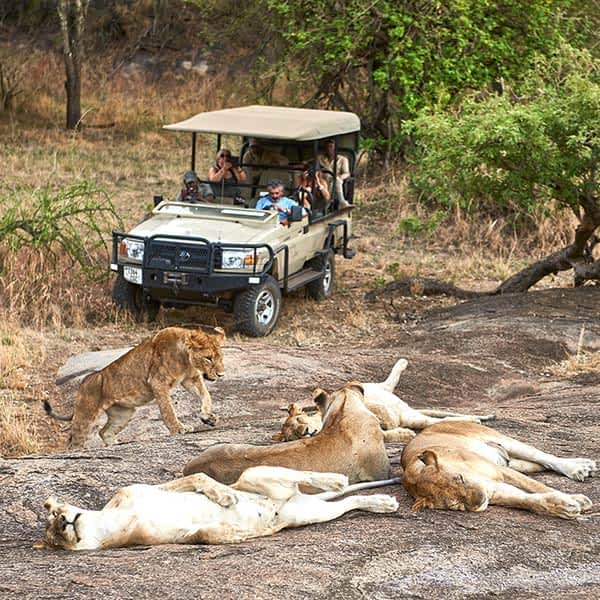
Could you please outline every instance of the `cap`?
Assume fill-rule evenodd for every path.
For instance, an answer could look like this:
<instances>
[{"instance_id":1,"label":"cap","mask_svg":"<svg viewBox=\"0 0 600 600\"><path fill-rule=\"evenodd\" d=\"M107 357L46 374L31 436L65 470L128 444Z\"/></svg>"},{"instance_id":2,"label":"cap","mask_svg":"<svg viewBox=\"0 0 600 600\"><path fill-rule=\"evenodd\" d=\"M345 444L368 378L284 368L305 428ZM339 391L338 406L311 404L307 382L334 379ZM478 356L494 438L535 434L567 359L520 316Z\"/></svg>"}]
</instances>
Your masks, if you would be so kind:
<instances>
[{"instance_id":1,"label":"cap","mask_svg":"<svg viewBox=\"0 0 600 600\"><path fill-rule=\"evenodd\" d=\"M192 170L188 170L184 175L183 180L185 184L197 181L197 177L196 173Z\"/></svg>"}]
</instances>

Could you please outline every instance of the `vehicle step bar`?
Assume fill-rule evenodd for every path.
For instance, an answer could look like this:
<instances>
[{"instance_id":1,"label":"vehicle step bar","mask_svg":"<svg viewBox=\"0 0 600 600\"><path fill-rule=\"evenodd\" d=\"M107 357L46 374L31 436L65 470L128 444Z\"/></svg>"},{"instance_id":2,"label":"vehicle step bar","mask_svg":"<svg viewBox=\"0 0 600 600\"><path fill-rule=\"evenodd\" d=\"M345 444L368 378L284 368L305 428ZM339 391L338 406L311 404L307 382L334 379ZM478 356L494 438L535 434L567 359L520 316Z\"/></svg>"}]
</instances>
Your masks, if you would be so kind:
<instances>
[{"instance_id":1,"label":"vehicle step bar","mask_svg":"<svg viewBox=\"0 0 600 600\"><path fill-rule=\"evenodd\" d=\"M286 291L289 292L294 290L320 278L323 274L323 272L318 270L312 269L305 269L289 277L287 284Z\"/></svg>"}]
</instances>

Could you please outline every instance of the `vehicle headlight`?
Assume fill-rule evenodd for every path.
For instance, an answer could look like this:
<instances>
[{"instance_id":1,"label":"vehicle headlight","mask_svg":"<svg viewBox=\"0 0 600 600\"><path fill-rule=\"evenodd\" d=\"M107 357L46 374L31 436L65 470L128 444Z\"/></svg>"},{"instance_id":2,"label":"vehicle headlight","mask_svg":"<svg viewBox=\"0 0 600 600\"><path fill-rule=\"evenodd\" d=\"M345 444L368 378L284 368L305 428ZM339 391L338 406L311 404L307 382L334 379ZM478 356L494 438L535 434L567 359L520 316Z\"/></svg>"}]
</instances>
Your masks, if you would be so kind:
<instances>
[{"instance_id":1,"label":"vehicle headlight","mask_svg":"<svg viewBox=\"0 0 600 600\"><path fill-rule=\"evenodd\" d=\"M254 252L242 249L222 250L222 269L239 269L254 268L256 256Z\"/></svg>"},{"instance_id":2,"label":"vehicle headlight","mask_svg":"<svg viewBox=\"0 0 600 600\"><path fill-rule=\"evenodd\" d=\"M119 244L118 251L118 255L120 259L124 259L126 261L142 263L144 254L144 241L136 240L129 238L123 238Z\"/></svg>"}]
</instances>

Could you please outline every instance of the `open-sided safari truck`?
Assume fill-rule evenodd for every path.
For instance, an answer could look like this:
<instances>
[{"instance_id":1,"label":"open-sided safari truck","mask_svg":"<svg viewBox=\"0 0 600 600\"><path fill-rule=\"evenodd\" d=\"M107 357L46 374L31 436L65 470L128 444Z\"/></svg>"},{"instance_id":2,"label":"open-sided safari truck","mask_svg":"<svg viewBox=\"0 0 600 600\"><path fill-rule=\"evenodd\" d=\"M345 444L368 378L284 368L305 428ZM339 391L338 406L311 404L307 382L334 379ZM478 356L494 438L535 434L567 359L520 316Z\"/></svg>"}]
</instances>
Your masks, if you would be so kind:
<instances>
[{"instance_id":1,"label":"open-sided safari truck","mask_svg":"<svg viewBox=\"0 0 600 600\"><path fill-rule=\"evenodd\" d=\"M232 161L247 173L246 182L213 183L200 176L200 186L209 192L201 202L170 201L155 195L155 206L150 217L128 232L113 232L112 268L116 273L113 291L113 301L139 319L154 319L161 305L168 307L198 304L218 304L233 312L239 329L250 336L265 336L272 330L278 319L282 295L304 286L314 299L328 298L333 292L335 253L350 259L354 254L348 245L350 235L354 174L360 126L359 118L353 113L278 107L250 106L202 113L164 128L169 130L192 133L191 170L196 171L197 133L216 134L216 149L221 148L225 136L233 152ZM254 208L270 182L276 180L284 184L286 195L293 198L299 173L303 172L314 179L316 170L322 171L321 181L326 181L330 191L330 203L304 211L300 206L292 208L285 225L281 225L277 212ZM336 153L348 158L350 174L343 182L343 201L336 189L337 160L333 160L333 171L324 170L317 159L325 140L334 140ZM250 145L261 147L262 162L249 161ZM234 147L232 139L240 145Z\"/></svg>"}]
</instances>

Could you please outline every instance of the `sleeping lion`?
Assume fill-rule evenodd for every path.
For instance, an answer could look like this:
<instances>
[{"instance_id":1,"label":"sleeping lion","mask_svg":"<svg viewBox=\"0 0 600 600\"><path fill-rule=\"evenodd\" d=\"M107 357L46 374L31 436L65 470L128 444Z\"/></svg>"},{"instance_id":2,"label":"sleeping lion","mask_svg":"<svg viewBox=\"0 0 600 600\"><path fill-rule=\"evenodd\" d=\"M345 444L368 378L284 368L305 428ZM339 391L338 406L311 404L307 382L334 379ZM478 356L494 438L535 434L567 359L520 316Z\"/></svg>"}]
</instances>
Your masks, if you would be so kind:
<instances>
[{"instance_id":1,"label":"sleeping lion","mask_svg":"<svg viewBox=\"0 0 600 600\"><path fill-rule=\"evenodd\" d=\"M68 550L92 550L141 544L148 545L171 543L194 544L218 544L239 542L253 538L270 535L283 529L332 520L351 510L361 510L378 513L389 513L397 510L398 503L393 496L381 494L347 496L336 502L327 501L357 489L392 484L399 480L391 480L348 486L348 478L340 474L297 471L280 467L259 466L245 470L235 484L226 486L203 474L190 475L161 485L133 485L120 489L101 510L87 510L49 498L44 505L48 511L45 537L35 548L60 548ZM300 493L299 484L332 491L314 495Z\"/></svg>"},{"instance_id":2,"label":"sleeping lion","mask_svg":"<svg viewBox=\"0 0 600 600\"><path fill-rule=\"evenodd\" d=\"M525 475L546 469L554 471L577 481L582 481L596 473L596 462L586 458L562 458L551 455L482 425L455 421L432 425L417 435L403 450L401 461L404 470L403 485L415 499L413 510L417 511L425 508L467 511L483 511L491 504L514 507L573 520L592 507L592 502L585 495L564 493L547 486Z\"/></svg>"},{"instance_id":3,"label":"sleeping lion","mask_svg":"<svg viewBox=\"0 0 600 600\"><path fill-rule=\"evenodd\" d=\"M398 384L401 374L406 368L408 364L407 360L402 358L397 361L385 381L374 383L361 383L364 394L364 405L378 420L383 431L384 441L388 443L406 443L415 436L414 430L419 430L442 421L461 420L476 422L495 420L495 415L468 415L438 410L412 408L393 392ZM288 408L288 416L284 422L281 431L271 436L274 441L289 441L316 435L321 429L321 416L317 406L301 408L297 403L291 403ZM321 394L322 390L318 388L313 391L313 400Z\"/></svg>"},{"instance_id":4,"label":"sleeping lion","mask_svg":"<svg viewBox=\"0 0 600 600\"><path fill-rule=\"evenodd\" d=\"M224 374L222 347L225 336L223 329L215 328L213 333L176 327L168 327L142 342L122 356L99 371L89 375L81 382L75 402L72 415L66 416L55 413L49 402L44 401L44 408L49 415L60 420L72 420L71 433L69 447L74 448L83 447L94 423L101 412L106 412L108 419L99 434L106 445L114 443L116 435L125 428L137 408L156 399L163 420L172 435L188 430L177 418L169 392L178 384L201 399L201 420L208 425L215 425L217 418L212 412L212 401L203 379L214 381Z\"/></svg>"}]
</instances>

